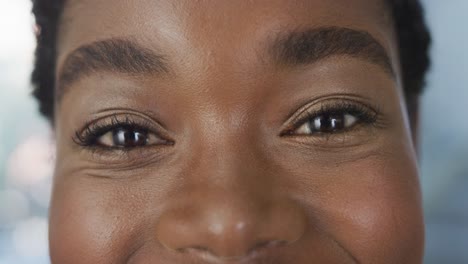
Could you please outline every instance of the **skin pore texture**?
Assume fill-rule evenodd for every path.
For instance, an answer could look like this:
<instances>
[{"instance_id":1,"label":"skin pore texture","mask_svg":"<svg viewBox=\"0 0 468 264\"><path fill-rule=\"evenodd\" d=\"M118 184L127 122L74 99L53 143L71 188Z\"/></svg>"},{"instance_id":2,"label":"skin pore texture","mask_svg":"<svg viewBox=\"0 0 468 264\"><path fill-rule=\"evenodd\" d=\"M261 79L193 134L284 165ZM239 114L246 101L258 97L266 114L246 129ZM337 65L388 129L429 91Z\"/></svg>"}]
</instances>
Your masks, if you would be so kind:
<instances>
[{"instance_id":1,"label":"skin pore texture","mask_svg":"<svg viewBox=\"0 0 468 264\"><path fill-rule=\"evenodd\" d=\"M401 84L397 44L389 15L382 0L217 1L199 0L68 0L59 27L57 61L57 94L54 125L57 142L57 156L50 216L50 250L52 263L110 263L247 263L321 263L422 264L424 234L417 165Z\"/></svg>"}]
</instances>

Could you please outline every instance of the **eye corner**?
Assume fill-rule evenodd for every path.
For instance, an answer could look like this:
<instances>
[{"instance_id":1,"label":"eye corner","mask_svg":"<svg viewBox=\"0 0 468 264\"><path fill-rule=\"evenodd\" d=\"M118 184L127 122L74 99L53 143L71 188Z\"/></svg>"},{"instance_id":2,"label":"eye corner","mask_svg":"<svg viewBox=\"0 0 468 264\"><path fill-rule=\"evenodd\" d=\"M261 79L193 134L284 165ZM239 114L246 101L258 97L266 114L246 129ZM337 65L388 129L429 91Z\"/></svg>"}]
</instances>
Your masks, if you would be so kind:
<instances>
[{"instance_id":1,"label":"eye corner","mask_svg":"<svg viewBox=\"0 0 468 264\"><path fill-rule=\"evenodd\" d=\"M279 133L278 132L278 137L289 137L294 136L294 126L290 125L287 126L282 128L281 129Z\"/></svg>"}]
</instances>

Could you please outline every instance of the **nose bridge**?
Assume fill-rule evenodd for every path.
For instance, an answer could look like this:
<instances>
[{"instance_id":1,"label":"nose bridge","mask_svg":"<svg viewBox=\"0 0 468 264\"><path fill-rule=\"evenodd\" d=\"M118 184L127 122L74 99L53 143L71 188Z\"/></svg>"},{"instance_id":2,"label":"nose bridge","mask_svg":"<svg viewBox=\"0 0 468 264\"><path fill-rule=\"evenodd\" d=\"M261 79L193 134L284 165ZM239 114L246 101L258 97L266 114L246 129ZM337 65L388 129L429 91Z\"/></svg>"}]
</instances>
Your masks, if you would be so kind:
<instances>
[{"instance_id":1,"label":"nose bridge","mask_svg":"<svg viewBox=\"0 0 468 264\"><path fill-rule=\"evenodd\" d=\"M189 158L193 164L198 164L191 168L199 170L197 178L204 174L207 177L213 176L218 179L222 178L227 179L231 177L237 178L242 175L247 174L261 174L262 166L262 156L258 138L261 136L259 132L258 123L255 119L256 117L249 115L249 106L246 104L231 102L223 105L214 105L207 107L213 109L204 109L203 113L199 113L200 119L193 123L197 127L193 129L189 148L192 152Z\"/></svg>"},{"instance_id":2,"label":"nose bridge","mask_svg":"<svg viewBox=\"0 0 468 264\"><path fill-rule=\"evenodd\" d=\"M240 110L232 109L224 115L212 115L203 122L198 123L205 127L198 128L199 133L193 141L193 147L195 151L191 157L191 162L190 172L185 174L188 180L187 193L192 193L193 201L197 201L197 208L200 212L207 211L205 217L215 222L211 226L213 233L220 233L222 228L234 228L240 231L245 230L247 224L254 225L253 219L263 218L267 213L269 207L274 199L273 175L268 172L265 163L255 139L256 133L249 132L256 130Z\"/></svg>"}]
</instances>

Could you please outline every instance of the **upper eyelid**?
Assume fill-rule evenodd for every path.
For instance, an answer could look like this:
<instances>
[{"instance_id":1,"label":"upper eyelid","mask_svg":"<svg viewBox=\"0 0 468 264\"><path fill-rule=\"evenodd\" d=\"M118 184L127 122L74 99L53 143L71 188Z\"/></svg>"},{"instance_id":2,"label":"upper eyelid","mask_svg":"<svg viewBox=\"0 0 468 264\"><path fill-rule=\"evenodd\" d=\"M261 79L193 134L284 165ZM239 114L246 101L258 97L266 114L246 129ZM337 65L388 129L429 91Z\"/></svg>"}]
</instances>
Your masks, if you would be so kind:
<instances>
[{"instance_id":1,"label":"upper eyelid","mask_svg":"<svg viewBox=\"0 0 468 264\"><path fill-rule=\"evenodd\" d=\"M296 104L292 111L287 114L285 119L285 123L287 123L295 117L299 115L304 111L314 105L330 101L350 101L357 102L362 104L376 106L372 104L372 99L368 97L363 96L352 93L332 93L334 94L329 94L318 96L311 98L302 100ZM377 107L375 107L375 110L381 110Z\"/></svg>"},{"instance_id":2,"label":"upper eyelid","mask_svg":"<svg viewBox=\"0 0 468 264\"><path fill-rule=\"evenodd\" d=\"M302 122L306 120L311 117L319 116L325 114L332 114L343 113L351 111L355 111L359 114L362 114L364 112L373 116L378 114L376 111L369 107L361 104L347 102L342 104L336 105L325 105L327 106L322 105L318 110L312 110L309 108L304 111L297 119L296 122Z\"/></svg>"},{"instance_id":3,"label":"upper eyelid","mask_svg":"<svg viewBox=\"0 0 468 264\"><path fill-rule=\"evenodd\" d=\"M159 130L165 134L167 133L167 130L163 124L157 120L151 117L151 113L147 114L143 114L139 112L135 112L129 109L108 109L101 112L103 113L110 112L104 115L87 121L82 125L78 131L83 132L87 128L94 125L103 123L107 120L119 121L119 124L123 124L126 123L120 120L125 117L125 121L131 121L138 124L146 126L155 130Z\"/></svg>"},{"instance_id":4,"label":"upper eyelid","mask_svg":"<svg viewBox=\"0 0 468 264\"><path fill-rule=\"evenodd\" d=\"M94 113L91 113L91 117L79 123L82 123L82 125L78 127L82 130L87 126L93 123L95 123L110 117L115 116L125 116L134 117L150 122L151 124L161 128L165 131L169 131L163 122L161 122L161 118L158 113L151 110L146 110L138 111L133 108L121 107L108 107L110 108L105 108L98 111Z\"/></svg>"},{"instance_id":5,"label":"upper eyelid","mask_svg":"<svg viewBox=\"0 0 468 264\"><path fill-rule=\"evenodd\" d=\"M329 106L333 104L338 109L344 105L348 106L353 105L353 106L366 108L374 112L379 112L376 110L371 106L359 101L351 99L335 98L331 98L326 100L325 100L305 105L298 112L298 113L293 115L292 118L294 119L298 119L298 117L303 115L305 113L309 113L311 112L307 112L315 105L320 105L320 110L314 112L319 112L323 110L324 106L332 108Z\"/></svg>"}]
</instances>

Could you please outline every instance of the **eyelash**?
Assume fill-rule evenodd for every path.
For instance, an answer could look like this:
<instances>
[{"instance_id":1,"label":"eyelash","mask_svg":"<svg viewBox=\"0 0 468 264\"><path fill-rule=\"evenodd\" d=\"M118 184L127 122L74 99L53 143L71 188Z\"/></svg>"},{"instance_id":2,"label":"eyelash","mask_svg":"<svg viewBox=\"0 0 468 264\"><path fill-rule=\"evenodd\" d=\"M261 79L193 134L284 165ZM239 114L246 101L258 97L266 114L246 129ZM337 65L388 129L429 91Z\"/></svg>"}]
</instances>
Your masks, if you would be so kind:
<instances>
[{"instance_id":1,"label":"eyelash","mask_svg":"<svg viewBox=\"0 0 468 264\"><path fill-rule=\"evenodd\" d=\"M98 143L99 138L107 133L119 128L125 128L131 130L136 130L147 133L152 133L160 136L159 134L150 129L151 125L149 121L141 121L132 117L128 115L121 116L116 114L104 119L101 121L87 123L82 131L76 131L74 136L73 141L80 146L89 148L93 148L112 149L112 147L108 147L102 146Z\"/></svg>"},{"instance_id":2,"label":"eyelash","mask_svg":"<svg viewBox=\"0 0 468 264\"><path fill-rule=\"evenodd\" d=\"M349 131L355 129L355 126L364 125L371 125L375 126L378 125L381 115L379 109L365 105L362 103L349 100L337 102L326 102L322 104L320 108L315 110L308 107L297 115L297 117L293 118L292 124L280 135L285 136L295 136L294 133L300 126L318 117L325 115L336 115L351 114L357 118L357 124L352 126L351 128L336 132L326 133L316 133L318 136L326 134L328 135L344 133ZM307 135L311 137L315 135Z\"/></svg>"}]
</instances>

